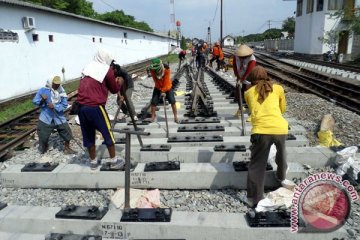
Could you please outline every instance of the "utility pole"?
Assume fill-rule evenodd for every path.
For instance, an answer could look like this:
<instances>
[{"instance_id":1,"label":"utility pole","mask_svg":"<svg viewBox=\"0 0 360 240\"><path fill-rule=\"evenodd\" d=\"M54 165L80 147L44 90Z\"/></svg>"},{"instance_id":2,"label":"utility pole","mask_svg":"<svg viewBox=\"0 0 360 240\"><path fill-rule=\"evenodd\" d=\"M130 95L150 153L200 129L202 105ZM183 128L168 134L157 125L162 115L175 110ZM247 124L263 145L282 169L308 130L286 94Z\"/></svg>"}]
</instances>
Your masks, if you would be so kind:
<instances>
[{"instance_id":1,"label":"utility pole","mask_svg":"<svg viewBox=\"0 0 360 240\"><path fill-rule=\"evenodd\" d=\"M210 25L209 23L208 32L208 36L207 41L208 39L209 46L211 46L211 30Z\"/></svg>"},{"instance_id":2,"label":"utility pole","mask_svg":"<svg viewBox=\"0 0 360 240\"><path fill-rule=\"evenodd\" d=\"M270 31L271 25L271 20L268 20L268 27Z\"/></svg>"},{"instance_id":3,"label":"utility pole","mask_svg":"<svg viewBox=\"0 0 360 240\"><path fill-rule=\"evenodd\" d=\"M220 16L220 46L223 47L223 0L221 0L221 9L220 13L221 11Z\"/></svg>"},{"instance_id":4,"label":"utility pole","mask_svg":"<svg viewBox=\"0 0 360 240\"><path fill-rule=\"evenodd\" d=\"M171 35L174 33L175 29L175 5L174 0L170 0L170 29Z\"/></svg>"}]
</instances>

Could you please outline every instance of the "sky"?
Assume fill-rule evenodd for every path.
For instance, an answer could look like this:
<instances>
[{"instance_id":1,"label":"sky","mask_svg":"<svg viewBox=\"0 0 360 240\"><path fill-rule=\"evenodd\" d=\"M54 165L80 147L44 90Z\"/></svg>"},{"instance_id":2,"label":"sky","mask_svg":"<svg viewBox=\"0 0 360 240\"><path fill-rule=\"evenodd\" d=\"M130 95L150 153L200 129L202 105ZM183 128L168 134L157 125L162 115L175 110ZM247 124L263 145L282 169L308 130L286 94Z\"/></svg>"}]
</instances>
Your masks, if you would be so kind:
<instances>
[{"instance_id":1,"label":"sky","mask_svg":"<svg viewBox=\"0 0 360 240\"><path fill-rule=\"evenodd\" d=\"M167 32L171 27L175 28L174 24L171 24L170 17L171 13L175 12L175 21L181 21L181 34L187 38L198 38L207 39L207 30L210 25L212 41L218 40L220 36L220 6L221 0L174 0L174 12L170 5L171 0L87 0L93 3L93 9L100 13L108 12L116 10L123 10L126 14L134 16L137 21L143 21L149 24L149 26L157 32ZM265 31L269 28L269 22L271 28L281 28L282 22L288 18L293 16L296 9L296 1L292 0L223 0L223 38L227 35L244 36L251 34L261 33Z\"/></svg>"}]
</instances>

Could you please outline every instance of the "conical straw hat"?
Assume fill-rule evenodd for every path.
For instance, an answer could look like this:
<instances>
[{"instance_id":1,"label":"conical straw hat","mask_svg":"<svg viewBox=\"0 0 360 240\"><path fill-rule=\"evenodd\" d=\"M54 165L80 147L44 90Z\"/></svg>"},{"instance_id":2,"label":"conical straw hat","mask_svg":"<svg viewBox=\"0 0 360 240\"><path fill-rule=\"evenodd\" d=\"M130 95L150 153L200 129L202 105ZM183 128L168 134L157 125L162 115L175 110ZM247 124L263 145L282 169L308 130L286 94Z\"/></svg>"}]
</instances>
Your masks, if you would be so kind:
<instances>
[{"instance_id":1,"label":"conical straw hat","mask_svg":"<svg viewBox=\"0 0 360 240\"><path fill-rule=\"evenodd\" d=\"M251 48L244 44L243 44L241 45L240 45L238 49L235 50L235 55L240 56L238 57L243 57L248 56L253 54L253 50Z\"/></svg>"}]
</instances>

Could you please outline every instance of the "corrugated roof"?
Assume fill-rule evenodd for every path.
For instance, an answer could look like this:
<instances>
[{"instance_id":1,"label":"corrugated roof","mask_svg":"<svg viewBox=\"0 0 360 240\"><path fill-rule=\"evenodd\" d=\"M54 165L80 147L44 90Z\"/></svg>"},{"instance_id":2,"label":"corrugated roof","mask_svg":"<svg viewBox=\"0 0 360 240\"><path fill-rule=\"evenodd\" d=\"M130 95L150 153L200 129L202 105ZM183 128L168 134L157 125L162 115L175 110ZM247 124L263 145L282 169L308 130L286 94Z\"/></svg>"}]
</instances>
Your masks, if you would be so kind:
<instances>
[{"instance_id":1,"label":"corrugated roof","mask_svg":"<svg viewBox=\"0 0 360 240\"><path fill-rule=\"evenodd\" d=\"M0 0L0 4L4 4L13 5L26 8L37 9L37 10L49 12L66 16L80 19L106 25L134 31L148 34L164 38L169 38L169 37L154 33L141 30L129 27L119 25L112 23L102 21L91 18L78 15L71 13L50 8L30 3L22 1L14 0Z\"/></svg>"}]
</instances>

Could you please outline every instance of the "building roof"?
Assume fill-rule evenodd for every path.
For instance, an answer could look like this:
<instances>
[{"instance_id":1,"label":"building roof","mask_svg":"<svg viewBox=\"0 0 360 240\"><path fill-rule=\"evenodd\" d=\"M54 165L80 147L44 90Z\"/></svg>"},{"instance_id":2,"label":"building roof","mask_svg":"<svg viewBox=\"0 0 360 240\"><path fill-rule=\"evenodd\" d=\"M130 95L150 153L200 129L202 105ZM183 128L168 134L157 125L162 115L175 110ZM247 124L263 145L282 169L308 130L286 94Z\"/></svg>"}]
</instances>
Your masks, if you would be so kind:
<instances>
[{"instance_id":1,"label":"building roof","mask_svg":"<svg viewBox=\"0 0 360 240\"><path fill-rule=\"evenodd\" d=\"M145 31L137 29L130 27L123 26L108 22L106 22L87 17L82 16L71 13L42 6L26 2L15 0L0 0L0 5L4 5L4 4L17 6L20 7L34 9L47 12L75 18L87 21L95 22L97 23L119 28L126 29L142 33L144 33L164 38L168 38L170 37L159 34ZM176 38L171 38L174 39Z\"/></svg>"},{"instance_id":2,"label":"building roof","mask_svg":"<svg viewBox=\"0 0 360 240\"><path fill-rule=\"evenodd\" d=\"M233 36L229 35L228 35L223 38L225 39L226 38L230 38L235 39Z\"/></svg>"}]
</instances>

